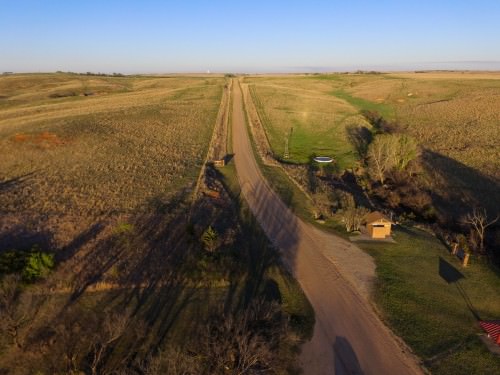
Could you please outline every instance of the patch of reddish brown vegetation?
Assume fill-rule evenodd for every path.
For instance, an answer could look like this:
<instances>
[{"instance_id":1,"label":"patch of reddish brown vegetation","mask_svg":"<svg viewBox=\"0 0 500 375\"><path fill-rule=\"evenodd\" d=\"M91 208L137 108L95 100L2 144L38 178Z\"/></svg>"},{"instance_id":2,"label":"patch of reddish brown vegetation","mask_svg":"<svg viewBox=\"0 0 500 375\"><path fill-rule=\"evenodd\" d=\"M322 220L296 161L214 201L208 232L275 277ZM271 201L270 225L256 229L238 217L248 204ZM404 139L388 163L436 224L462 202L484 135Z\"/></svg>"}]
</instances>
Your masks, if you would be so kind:
<instances>
[{"instance_id":1,"label":"patch of reddish brown vegetation","mask_svg":"<svg viewBox=\"0 0 500 375\"><path fill-rule=\"evenodd\" d=\"M41 132L43 133L34 134L16 133L12 138L13 141L19 143L26 143L40 147L46 149L64 145L68 143L68 140L61 139L57 134L49 132Z\"/></svg>"}]
</instances>

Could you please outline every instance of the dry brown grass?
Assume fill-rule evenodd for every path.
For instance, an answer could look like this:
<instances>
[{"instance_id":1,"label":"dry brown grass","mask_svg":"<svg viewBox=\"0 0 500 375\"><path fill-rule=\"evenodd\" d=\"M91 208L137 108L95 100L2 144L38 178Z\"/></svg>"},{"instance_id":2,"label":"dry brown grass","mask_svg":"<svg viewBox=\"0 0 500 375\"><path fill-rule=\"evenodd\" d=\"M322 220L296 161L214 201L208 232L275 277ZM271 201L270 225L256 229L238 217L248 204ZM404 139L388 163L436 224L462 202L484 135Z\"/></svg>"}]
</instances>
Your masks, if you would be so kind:
<instances>
[{"instance_id":1,"label":"dry brown grass","mask_svg":"<svg viewBox=\"0 0 500 375\"><path fill-rule=\"evenodd\" d=\"M0 182L4 188L0 195L0 207L3 212L20 214L24 212L40 215L57 213L67 215L95 215L139 209L154 200L166 199L173 192L191 186L201 165L218 109L224 81L220 78L92 78L63 75L30 75L0 78L0 93L9 97L0 109L0 147L2 154L0 161ZM111 92L97 96L48 99L48 92L76 85L78 80L88 85L107 85Z\"/></svg>"}]
</instances>

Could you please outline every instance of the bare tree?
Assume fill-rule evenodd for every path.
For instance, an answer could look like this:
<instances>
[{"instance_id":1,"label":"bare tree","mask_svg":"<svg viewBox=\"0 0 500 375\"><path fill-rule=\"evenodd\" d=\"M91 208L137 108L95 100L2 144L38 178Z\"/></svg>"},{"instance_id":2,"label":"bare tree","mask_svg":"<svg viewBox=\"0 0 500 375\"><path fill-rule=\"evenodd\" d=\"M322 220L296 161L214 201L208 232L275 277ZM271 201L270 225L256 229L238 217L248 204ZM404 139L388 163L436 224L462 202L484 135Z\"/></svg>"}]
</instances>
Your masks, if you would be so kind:
<instances>
[{"instance_id":1,"label":"bare tree","mask_svg":"<svg viewBox=\"0 0 500 375\"><path fill-rule=\"evenodd\" d=\"M370 174L383 184L387 173L394 169L402 171L408 166L409 162L416 158L418 154L418 147L416 141L412 138L406 135L396 134L383 134L375 137L374 141L370 145L368 149L368 165Z\"/></svg>"},{"instance_id":2,"label":"bare tree","mask_svg":"<svg viewBox=\"0 0 500 375\"><path fill-rule=\"evenodd\" d=\"M386 173L393 168L395 164L396 147L395 138L391 135L385 134L383 135L378 135L370 145L368 149L368 165L370 174L376 178L382 184L384 184Z\"/></svg>"},{"instance_id":3,"label":"bare tree","mask_svg":"<svg viewBox=\"0 0 500 375\"><path fill-rule=\"evenodd\" d=\"M342 213L342 221L345 226L347 231L350 232L360 230L363 219L369 212L369 210L363 207L350 207L345 209Z\"/></svg>"},{"instance_id":4,"label":"bare tree","mask_svg":"<svg viewBox=\"0 0 500 375\"><path fill-rule=\"evenodd\" d=\"M197 375L202 372L200 360L200 357L191 355L177 348L167 347L165 350L161 351L155 356L150 356L138 366L145 375Z\"/></svg>"},{"instance_id":5,"label":"bare tree","mask_svg":"<svg viewBox=\"0 0 500 375\"><path fill-rule=\"evenodd\" d=\"M276 326L264 328L262 322L270 322L278 316L278 309L271 303L261 301L255 303L244 311L234 315L222 314L214 319L208 326L202 341L202 352L207 361L207 369L209 374L223 374L230 373L235 375L252 374L263 374L270 373L275 364L276 355L272 350L280 336L280 328Z\"/></svg>"},{"instance_id":6,"label":"bare tree","mask_svg":"<svg viewBox=\"0 0 500 375\"><path fill-rule=\"evenodd\" d=\"M110 314L106 314L100 328L93 337L92 344L92 359L90 366L93 375L98 374L98 369L102 362L104 355L107 351L112 343L119 339L123 334L127 325L128 319L128 314L124 313L114 313Z\"/></svg>"},{"instance_id":7,"label":"bare tree","mask_svg":"<svg viewBox=\"0 0 500 375\"><path fill-rule=\"evenodd\" d=\"M499 216L492 220L488 221L487 214L485 209L481 209L474 207L473 211L467 214L464 220L465 223L470 225L471 229L475 234L478 238L479 253L484 253L484 239L487 228L499 220Z\"/></svg>"},{"instance_id":8,"label":"bare tree","mask_svg":"<svg viewBox=\"0 0 500 375\"><path fill-rule=\"evenodd\" d=\"M80 356L82 354L82 343L86 341L85 332L82 328L81 324L77 321L75 317L71 317L71 318L56 326L55 330L56 336L56 347L51 349L52 357L54 364L58 367L63 364L67 373L71 374L78 373L80 362ZM61 355L64 363L60 363L60 357Z\"/></svg>"}]
</instances>

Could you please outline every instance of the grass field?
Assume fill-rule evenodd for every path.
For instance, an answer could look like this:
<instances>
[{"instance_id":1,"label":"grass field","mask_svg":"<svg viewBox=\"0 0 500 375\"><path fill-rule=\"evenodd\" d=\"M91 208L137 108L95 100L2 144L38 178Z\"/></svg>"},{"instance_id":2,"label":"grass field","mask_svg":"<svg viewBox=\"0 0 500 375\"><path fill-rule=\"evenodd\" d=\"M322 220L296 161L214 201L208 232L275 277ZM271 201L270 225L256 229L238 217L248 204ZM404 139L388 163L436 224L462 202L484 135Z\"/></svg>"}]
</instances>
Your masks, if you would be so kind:
<instances>
[{"instance_id":1,"label":"grass field","mask_svg":"<svg viewBox=\"0 0 500 375\"><path fill-rule=\"evenodd\" d=\"M403 338L424 361L433 374L478 374L494 374L500 367L500 358L488 352L478 337L478 323L471 309L483 320L496 319L500 316L500 271L494 270L483 264L473 262L468 268L462 268L459 263L436 238L420 230L403 227L393 233L397 244L377 244L361 243L361 247L376 259L378 280L375 297L385 319L399 336ZM440 275L439 268L440 258L463 275L460 281L449 283ZM446 276L446 272L440 272Z\"/></svg>"},{"instance_id":2,"label":"grass field","mask_svg":"<svg viewBox=\"0 0 500 375\"><path fill-rule=\"evenodd\" d=\"M346 127L363 121L362 117L358 114L356 108L348 103L321 91L314 91L316 87L308 85L297 87L285 78L281 79L277 78L262 82L263 78L248 78L244 81L248 83L257 109L267 131L270 143L277 156L283 157L286 139L291 132L289 140L290 162L307 163L313 154L330 156L334 156L342 168L351 168L356 158L354 150L347 140ZM320 85L319 89L325 88Z\"/></svg>"},{"instance_id":3,"label":"grass field","mask_svg":"<svg viewBox=\"0 0 500 375\"><path fill-rule=\"evenodd\" d=\"M208 142L218 109L224 80L220 78L106 78L85 77L62 75L38 75L0 77L0 92L6 96L0 107L0 146L3 152L0 162L0 180L2 187L0 206L3 212L35 212L39 214L58 212L69 214L96 214L113 211L121 212L137 208L155 199L163 199L182 188L189 187L198 172L207 149ZM94 95L50 98L50 93L66 90L79 90L83 88Z\"/></svg>"}]
</instances>

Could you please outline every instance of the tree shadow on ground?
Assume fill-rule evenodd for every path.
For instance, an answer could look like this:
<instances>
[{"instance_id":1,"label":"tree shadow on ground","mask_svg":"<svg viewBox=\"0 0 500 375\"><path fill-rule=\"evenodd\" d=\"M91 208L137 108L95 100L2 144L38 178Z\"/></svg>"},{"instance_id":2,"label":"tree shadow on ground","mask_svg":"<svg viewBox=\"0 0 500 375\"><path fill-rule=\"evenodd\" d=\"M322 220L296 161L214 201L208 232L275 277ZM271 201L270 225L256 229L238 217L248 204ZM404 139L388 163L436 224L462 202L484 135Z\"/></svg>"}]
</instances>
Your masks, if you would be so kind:
<instances>
[{"instance_id":1,"label":"tree shadow on ground","mask_svg":"<svg viewBox=\"0 0 500 375\"><path fill-rule=\"evenodd\" d=\"M223 187L220 200L202 196L193 204L191 216L187 215L189 192L183 191L167 202L159 198L148 201L147 208L118 217L95 221L73 238L57 255L59 267L47 281L48 289L56 291L57 298L47 296L48 310L40 319L38 328L29 333L30 345L27 351L44 346L49 347L58 338L53 327L67 326L71 316L78 321L78 310L95 317L88 321L98 322L110 312L128 312L131 333L118 340L106 358L110 369L119 366L119 352L126 352L138 358L144 358L173 340L188 346L196 339L196 333L204 329L210 312L221 308L228 313L236 315L261 297L271 300L280 300L279 289L269 278L268 270L279 263L278 251L269 242L256 220L242 207L240 201L230 197ZM190 258L197 259L206 252L200 242L201 233L210 224L225 238L225 234L234 231L234 242L221 244L217 255L202 256L208 259L226 259L220 272L225 281L220 288L214 288L211 283L219 281L191 276L186 267ZM284 224L278 220L274 225L276 236L274 240L290 249L294 247L294 220ZM276 216L280 213L262 203L258 208L265 215ZM13 238L23 238L21 227L9 234ZM91 333L99 327L89 325L84 329ZM220 175L214 175L216 180L222 179ZM32 238L39 244L41 238ZM253 191L258 196L260 189ZM83 320L80 325L87 325ZM68 295L67 286L71 289Z\"/></svg>"},{"instance_id":2,"label":"tree shadow on ground","mask_svg":"<svg viewBox=\"0 0 500 375\"><path fill-rule=\"evenodd\" d=\"M460 280L465 279L465 276L451 264L441 257L439 259L438 272L441 278L449 284L455 284L456 288L466 304L469 310L477 321L481 320L479 315L477 311L474 307L469 297L460 282Z\"/></svg>"},{"instance_id":3,"label":"tree shadow on ground","mask_svg":"<svg viewBox=\"0 0 500 375\"><path fill-rule=\"evenodd\" d=\"M349 342L346 338L341 336L337 336L333 347L334 357L334 367L336 375L362 375L365 373L362 369L356 354L354 350Z\"/></svg>"},{"instance_id":4,"label":"tree shadow on ground","mask_svg":"<svg viewBox=\"0 0 500 375\"><path fill-rule=\"evenodd\" d=\"M4 193L11 190L17 189L22 186L26 184L27 181L33 177L36 173L36 171L35 171L3 181L0 181L0 194Z\"/></svg>"},{"instance_id":5,"label":"tree shadow on ground","mask_svg":"<svg viewBox=\"0 0 500 375\"><path fill-rule=\"evenodd\" d=\"M30 250L33 246L37 246L44 250L52 251L54 233L46 231L37 231L20 224L16 224L0 233L0 252L11 250Z\"/></svg>"},{"instance_id":6,"label":"tree shadow on ground","mask_svg":"<svg viewBox=\"0 0 500 375\"><path fill-rule=\"evenodd\" d=\"M500 205L500 182L494 179L484 175L479 171L467 166L460 162L449 157L424 148L422 155L423 165L427 173L431 178L433 190L431 195L435 206L445 212L449 212L452 216L447 218L457 222L460 217L471 211L472 207L477 206L486 208L489 214L494 217L498 212Z\"/></svg>"},{"instance_id":7,"label":"tree shadow on ground","mask_svg":"<svg viewBox=\"0 0 500 375\"><path fill-rule=\"evenodd\" d=\"M363 158L366 154L369 145L373 139L373 135L367 127L363 126L353 125L355 126L350 126L346 128L347 134L348 139L354 147L360 158Z\"/></svg>"}]
</instances>

